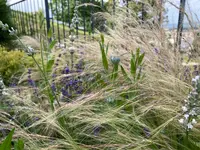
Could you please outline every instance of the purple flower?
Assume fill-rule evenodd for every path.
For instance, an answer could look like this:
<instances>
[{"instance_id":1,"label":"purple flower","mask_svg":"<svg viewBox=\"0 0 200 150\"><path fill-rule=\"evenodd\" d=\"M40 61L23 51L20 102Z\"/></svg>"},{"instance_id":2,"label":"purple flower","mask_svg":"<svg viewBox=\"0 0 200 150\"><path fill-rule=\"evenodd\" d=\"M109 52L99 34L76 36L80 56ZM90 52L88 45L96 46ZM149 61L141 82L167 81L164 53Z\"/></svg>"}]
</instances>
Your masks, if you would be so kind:
<instances>
[{"instance_id":1,"label":"purple flower","mask_svg":"<svg viewBox=\"0 0 200 150\"><path fill-rule=\"evenodd\" d=\"M63 71L62 72L63 74L67 74L70 73L69 67L65 67Z\"/></svg>"},{"instance_id":2,"label":"purple flower","mask_svg":"<svg viewBox=\"0 0 200 150\"><path fill-rule=\"evenodd\" d=\"M67 96L65 97L69 96L68 91L64 88L62 88L61 91L63 96Z\"/></svg>"},{"instance_id":3,"label":"purple flower","mask_svg":"<svg viewBox=\"0 0 200 150\"><path fill-rule=\"evenodd\" d=\"M17 85L14 83L12 83L8 86L11 87L15 87Z\"/></svg>"},{"instance_id":4,"label":"purple flower","mask_svg":"<svg viewBox=\"0 0 200 150\"><path fill-rule=\"evenodd\" d=\"M71 86L74 84L73 80L70 80L69 82L69 86L70 84Z\"/></svg>"},{"instance_id":5,"label":"purple flower","mask_svg":"<svg viewBox=\"0 0 200 150\"><path fill-rule=\"evenodd\" d=\"M81 60L77 63L79 64L75 64L75 68L77 69L77 72L82 72L82 71L84 67L84 65L83 60Z\"/></svg>"},{"instance_id":6,"label":"purple flower","mask_svg":"<svg viewBox=\"0 0 200 150\"><path fill-rule=\"evenodd\" d=\"M56 87L55 83L52 83L51 88L53 92L56 92Z\"/></svg>"},{"instance_id":7,"label":"purple flower","mask_svg":"<svg viewBox=\"0 0 200 150\"><path fill-rule=\"evenodd\" d=\"M35 117L33 119L34 122L39 120L41 118Z\"/></svg>"},{"instance_id":8,"label":"purple flower","mask_svg":"<svg viewBox=\"0 0 200 150\"><path fill-rule=\"evenodd\" d=\"M77 90L76 93L78 94L82 94L83 92L83 90L81 88Z\"/></svg>"},{"instance_id":9,"label":"purple flower","mask_svg":"<svg viewBox=\"0 0 200 150\"><path fill-rule=\"evenodd\" d=\"M56 74L52 74L52 78L55 78L56 76Z\"/></svg>"},{"instance_id":10,"label":"purple flower","mask_svg":"<svg viewBox=\"0 0 200 150\"><path fill-rule=\"evenodd\" d=\"M154 48L154 51L157 55L159 52L158 48Z\"/></svg>"},{"instance_id":11,"label":"purple flower","mask_svg":"<svg viewBox=\"0 0 200 150\"><path fill-rule=\"evenodd\" d=\"M101 129L100 126L96 126L96 128L95 126L93 132L95 136L98 136L100 132Z\"/></svg>"},{"instance_id":12,"label":"purple flower","mask_svg":"<svg viewBox=\"0 0 200 150\"><path fill-rule=\"evenodd\" d=\"M149 129L145 127L144 129L143 129L146 137L149 138L151 135Z\"/></svg>"},{"instance_id":13,"label":"purple flower","mask_svg":"<svg viewBox=\"0 0 200 150\"><path fill-rule=\"evenodd\" d=\"M40 96L38 94L38 89L36 88L34 88L34 93L33 93L36 97Z\"/></svg>"},{"instance_id":14,"label":"purple flower","mask_svg":"<svg viewBox=\"0 0 200 150\"><path fill-rule=\"evenodd\" d=\"M28 71L28 74L31 74L31 69L29 67Z\"/></svg>"},{"instance_id":15,"label":"purple flower","mask_svg":"<svg viewBox=\"0 0 200 150\"><path fill-rule=\"evenodd\" d=\"M35 87L35 83L30 77L28 80L29 85L33 87Z\"/></svg>"}]
</instances>

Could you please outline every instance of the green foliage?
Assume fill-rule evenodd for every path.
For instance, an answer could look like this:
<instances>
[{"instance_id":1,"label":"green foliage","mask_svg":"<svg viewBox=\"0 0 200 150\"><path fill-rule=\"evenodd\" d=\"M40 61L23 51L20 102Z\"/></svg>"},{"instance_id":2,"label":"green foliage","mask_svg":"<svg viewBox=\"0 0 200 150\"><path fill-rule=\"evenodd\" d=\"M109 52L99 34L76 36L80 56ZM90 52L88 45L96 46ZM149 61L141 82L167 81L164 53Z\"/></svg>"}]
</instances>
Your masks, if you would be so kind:
<instances>
[{"instance_id":1,"label":"green foliage","mask_svg":"<svg viewBox=\"0 0 200 150\"><path fill-rule=\"evenodd\" d=\"M132 51L132 54L130 64L130 73L134 81L140 80L142 73L141 73L143 65L143 61L145 54L145 53L140 54L140 48L137 48L135 55ZM102 33L100 36L101 41L99 42L101 53L102 59L102 63L104 68L108 73L109 68L109 64L108 61L107 56L109 45L108 43L105 47L105 43L104 36ZM118 74L118 70L119 66L120 58L111 56L111 61L113 65L113 69L112 72L111 79L115 80L117 78ZM120 65L121 70L124 77L130 81L132 81L131 80L122 65Z\"/></svg>"},{"instance_id":2,"label":"green foliage","mask_svg":"<svg viewBox=\"0 0 200 150\"><path fill-rule=\"evenodd\" d=\"M19 51L12 51L8 52L6 51L2 51L0 54L0 74L1 74L6 85L10 84L9 83L10 78L14 75L20 72L22 72L22 70L21 70L23 67L24 62L23 57L24 57L24 53Z\"/></svg>"},{"instance_id":3,"label":"green foliage","mask_svg":"<svg viewBox=\"0 0 200 150\"><path fill-rule=\"evenodd\" d=\"M27 68L31 67L31 68L35 66L34 62L30 57L26 57L24 52L23 52L16 50L14 51L1 51L0 54L0 73L2 76L4 83L7 85L12 82L11 79L14 78L18 77L23 73L25 68ZM36 60L40 60L36 54Z\"/></svg>"},{"instance_id":4,"label":"green foliage","mask_svg":"<svg viewBox=\"0 0 200 150\"><path fill-rule=\"evenodd\" d=\"M0 0L0 19L3 23L7 23L9 25L7 26L13 27L14 25L12 21L11 11L9 7L6 5L7 1L8 0ZM12 46L11 42L12 44L11 40L16 39L13 37L8 35L10 34L6 31L4 31L0 30L0 45L2 45L6 47L8 47Z\"/></svg>"},{"instance_id":5,"label":"green foliage","mask_svg":"<svg viewBox=\"0 0 200 150\"><path fill-rule=\"evenodd\" d=\"M139 47L136 51L136 54L132 53L131 62L130 61L131 66L130 71L131 69L131 74L133 78L135 81L140 79L141 77L141 70L143 65L143 61L145 54L145 53L140 54L140 50Z\"/></svg>"},{"instance_id":6,"label":"green foliage","mask_svg":"<svg viewBox=\"0 0 200 150\"><path fill-rule=\"evenodd\" d=\"M12 139L15 129L12 129L12 130L8 135L5 140L4 140L0 146L0 150L11 150L12 146ZM19 141L15 141L14 144L14 150L24 150L24 144L23 140L19 139L17 140Z\"/></svg>"},{"instance_id":7,"label":"green foliage","mask_svg":"<svg viewBox=\"0 0 200 150\"><path fill-rule=\"evenodd\" d=\"M14 145L14 150L24 150L24 141L20 139L17 139L19 140L15 142Z\"/></svg>"},{"instance_id":8,"label":"green foliage","mask_svg":"<svg viewBox=\"0 0 200 150\"><path fill-rule=\"evenodd\" d=\"M14 133L14 130L16 129L13 129L8 135L5 140L4 140L0 146L0 150L11 150L11 145L12 137Z\"/></svg>"},{"instance_id":9,"label":"green foliage","mask_svg":"<svg viewBox=\"0 0 200 150\"><path fill-rule=\"evenodd\" d=\"M102 57L102 62L105 70L108 71L108 65L107 54L109 45L107 43L107 46L105 46L104 39L104 35L102 34L99 36L101 37L101 41L99 43Z\"/></svg>"}]
</instances>

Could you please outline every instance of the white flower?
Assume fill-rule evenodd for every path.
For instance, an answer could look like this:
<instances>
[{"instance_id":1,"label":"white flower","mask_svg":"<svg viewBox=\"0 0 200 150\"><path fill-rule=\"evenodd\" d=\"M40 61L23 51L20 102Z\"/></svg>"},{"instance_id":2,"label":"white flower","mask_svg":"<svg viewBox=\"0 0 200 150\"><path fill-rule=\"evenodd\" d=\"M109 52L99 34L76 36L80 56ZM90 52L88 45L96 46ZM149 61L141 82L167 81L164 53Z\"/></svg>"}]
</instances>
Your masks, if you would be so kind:
<instances>
[{"instance_id":1,"label":"white flower","mask_svg":"<svg viewBox=\"0 0 200 150\"><path fill-rule=\"evenodd\" d=\"M13 26L12 28L11 26L11 30L7 30L9 31L9 35L16 35L17 34L17 30L14 30Z\"/></svg>"},{"instance_id":2,"label":"white flower","mask_svg":"<svg viewBox=\"0 0 200 150\"><path fill-rule=\"evenodd\" d=\"M196 81L200 79L200 76L196 76L195 79Z\"/></svg>"},{"instance_id":3,"label":"white flower","mask_svg":"<svg viewBox=\"0 0 200 150\"><path fill-rule=\"evenodd\" d=\"M34 55L35 54L35 50L31 47L29 46L27 50L27 55L30 56Z\"/></svg>"},{"instance_id":4,"label":"white flower","mask_svg":"<svg viewBox=\"0 0 200 150\"><path fill-rule=\"evenodd\" d=\"M76 38L76 35L70 35L69 38L72 43Z\"/></svg>"},{"instance_id":5,"label":"white flower","mask_svg":"<svg viewBox=\"0 0 200 150\"><path fill-rule=\"evenodd\" d=\"M179 120L179 123L184 124L184 119L183 118Z\"/></svg>"},{"instance_id":6,"label":"white flower","mask_svg":"<svg viewBox=\"0 0 200 150\"><path fill-rule=\"evenodd\" d=\"M182 106L182 108L183 112L187 112L188 110L186 106Z\"/></svg>"},{"instance_id":7,"label":"white flower","mask_svg":"<svg viewBox=\"0 0 200 150\"><path fill-rule=\"evenodd\" d=\"M119 5L121 7L127 6L125 5L127 4L125 0L120 0Z\"/></svg>"},{"instance_id":8,"label":"white flower","mask_svg":"<svg viewBox=\"0 0 200 150\"><path fill-rule=\"evenodd\" d=\"M199 79L200 81L200 76L196 76L196 77L192 79L193 80L191 81L196 83Z\"/></svg>"},{"instance_id":9,"label":"white flower","mask_svg":"<svg viewBox=\"0 0 200 150\"><path fill-rule=\"evenodd\" d=\"M10 94L3 90L2 94L7 96L11 95Z\"/></svg>"},{"instance_id":10,"label":"white flower","mask_svg":"<svg viewBox=\"0 0 200 150\"><path fill-rule=\"evenodd\" d=\"M198 95L198 94L195 89L194 91L192 91L193 96L194 95Z\"/></svg>"},{"instance_id":11,"label":"white flower","mask_svg":"<svg viewBox=\"0 0 200 150\"><path fill-rule=\"evenodd\" d=\"M196 124L198 122L194 119L193 118L191 123L193 124Z\"/></svg>"},{"instance_id":12,"label":"white flower","mask_svg":"<svg viewBox=\"0 0 200 150\"><path fill-rule=\"evenodd\" d=\"M193 127L192 123L191 122L187 124L187 128L190 129L194 128Z\"/></svg>"},{"instance_id":13,"label":"white flower","mask_svg":"<svg viewBox=\"0 0 200 150\"><path fill-rule=\"evenodd\" d=\"M196 113L194 110L191 110L189 113L189 115L193 116L197 114Z\"/></svg>"},{"instance_id":14,"label":"white flower","mask_svg":"<svg viewBox=\"0 0 200 150\"><path fill-rule=\"evenodd\" d=\"M186 114L184 115L185 119L188 119L189 115L190 114Z\"/></svg>"},{"instance_id":15,"label":"white flower","mask_svg":"<svg viewBox=\"0 0 200 150\"><path fill-rule=\"evenodd\" d=\"M196 82L196 79L194 78L193 77L192 82Z\"/></svg>"},{"instance_id":16,"label":"white flower","mask_svg":"<svg viewBox=\"0 0 200 150\"><path fill-rule=\"evenodd\" d=\"M2 26L2 30L5 31L9 29L9 28L8 24L5 24Z\"/></svg>"}]
</instances>

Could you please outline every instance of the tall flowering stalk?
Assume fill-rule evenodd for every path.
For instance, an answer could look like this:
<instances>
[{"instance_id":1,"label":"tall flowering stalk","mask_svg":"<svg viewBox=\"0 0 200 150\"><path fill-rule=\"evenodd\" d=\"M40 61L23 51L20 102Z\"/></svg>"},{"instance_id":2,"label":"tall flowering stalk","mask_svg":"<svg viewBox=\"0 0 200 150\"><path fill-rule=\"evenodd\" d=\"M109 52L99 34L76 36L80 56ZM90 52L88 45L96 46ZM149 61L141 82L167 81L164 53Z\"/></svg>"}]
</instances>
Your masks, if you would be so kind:
<instances>
[{"instance_id":1,"label":"tall flowering stalk","mask_svg":"<svg viewBox=\"0 0 200 150\"><path fill-rule=\"evenodd\" d=\"M200 113L200 77L199 75L192 79L193 90L192 88L192 90L189 94L187 98L184 102L184 105L182 107L183 114L183 118L180 119L179 122L180 123L182 124L186 131L186 135L188 139L188 136L189 132L197 122L196 119L197 117Z\"/></svg>"},{"instance_id":2,"label":"tall flowering stalk","mask_svg":"<svg viewBox=\"0 0 200 150\"><path fill-rule=\"evenodd\" d=\"M45 66L43 58L43 50L41 49L42 66L41 67L35 58L35 56L34 56L36 52L35 51L33 48L25 46L17 35L17 30L14 30L11 26L11 30L10 30L8 25L7 24L3 24L0 20L0 29L7 31L8 31L11 36L15 36L17 38L24 48L24 50L27 54L27 55L31 57L37 66L42 75L42 76L44 79L45 83L48 88L48 94L50 101L51 109L54 110L54 99L56 100L59 106L60 106L60 104L56 96L54 95L53 94L51 87L51 83L50 85L47 75L45 71ZM48 48L50 49L50 45L52 47L54 47L50 44Z\"/></svg>"}]
</instances>

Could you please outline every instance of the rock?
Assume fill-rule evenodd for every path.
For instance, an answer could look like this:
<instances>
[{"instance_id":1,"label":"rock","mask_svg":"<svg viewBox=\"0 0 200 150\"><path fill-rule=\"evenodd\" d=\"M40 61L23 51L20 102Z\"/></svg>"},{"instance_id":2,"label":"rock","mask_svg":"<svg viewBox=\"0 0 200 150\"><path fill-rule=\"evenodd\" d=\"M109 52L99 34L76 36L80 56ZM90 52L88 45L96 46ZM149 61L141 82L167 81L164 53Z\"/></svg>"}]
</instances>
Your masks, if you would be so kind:
<instances>
[{"instance_id":1,"label":"rock","mask_svg":"<svg viewBox=\"0 0 200 150\"><path fill-rule=\"evenodd\" d=\"M22 42L26 45L31 47L37 50L40 49L40 43L35 39L29 36L23 36L20 38Z\"/></svg>"}]
</instances>

